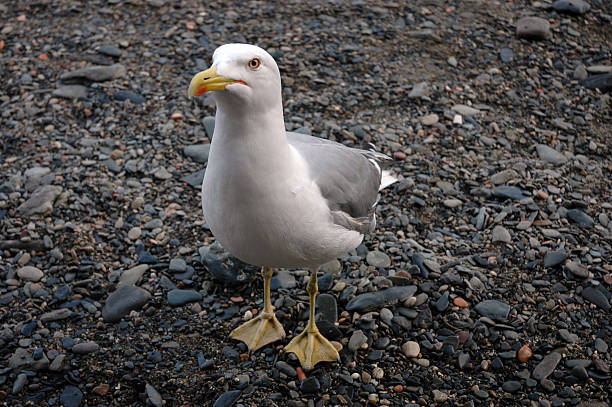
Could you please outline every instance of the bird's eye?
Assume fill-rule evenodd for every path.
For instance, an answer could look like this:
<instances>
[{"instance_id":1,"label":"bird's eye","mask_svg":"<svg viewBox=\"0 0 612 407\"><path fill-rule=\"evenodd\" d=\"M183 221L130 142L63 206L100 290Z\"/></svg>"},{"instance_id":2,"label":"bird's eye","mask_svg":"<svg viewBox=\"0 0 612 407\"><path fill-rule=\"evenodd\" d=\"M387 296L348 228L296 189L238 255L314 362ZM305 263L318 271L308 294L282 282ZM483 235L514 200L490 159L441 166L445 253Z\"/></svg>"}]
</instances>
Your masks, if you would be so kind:
<instances>
[{"instance_id":1,"label":"bird's eye","mask_svg":"<svg viewBox=\"0 0 612 407\"><path fill-rule=\"evenodd\" d=\"M252 70L256 70L260 68L261 64L261 60L258 58L252 58L248 63L248 67Z\"/></svg>"}]
</instances>

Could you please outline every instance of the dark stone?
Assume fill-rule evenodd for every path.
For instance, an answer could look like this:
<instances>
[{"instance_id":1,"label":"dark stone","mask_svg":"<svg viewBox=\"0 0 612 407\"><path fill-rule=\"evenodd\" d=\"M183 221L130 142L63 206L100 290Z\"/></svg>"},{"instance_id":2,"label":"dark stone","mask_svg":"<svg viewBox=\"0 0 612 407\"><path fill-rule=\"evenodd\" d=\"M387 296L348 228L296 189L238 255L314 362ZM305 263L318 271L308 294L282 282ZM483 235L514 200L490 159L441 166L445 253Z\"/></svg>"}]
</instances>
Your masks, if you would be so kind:
<instances>
[{"instance_id":1,"label":"dark stone","mask_svg":"<svg viewBox=\"0 0 612 407\"><path fill-rule=\"evenodd\" d=\"M547 252L544 258L543 262L543 266L547 268L552 267L559 265L564 262L568 258L567 253L563 250L556 250L558 251Z\"/></svg>"},{"instance_id":2,"label":"dark stone","mask_svg":"<svg viewBox=\"0 0 612 407\"><path fill-rule=\"evenodd\" d=\"M571 209L567 211L567 218L571 220L577 224L581 227L589 229L593 228L594 224L594 220L588 215L579 209Z\"/></svg>"},{"instance_id":3,"label":"dark stone","mask_svg":"<svg viewBox=\"0 0 612 407\"><path fill-rule=\"evenodd\" d=\"M503 185L496 187L493 191L493 196L502 199L510 199L514 200L519 201L531 195L515 186L511 186Z\"/></svg>"},{"instance_id":4,"label":"dark stone","mask_svg":"<svg viewBox=\"0 0 612 407\"><path fill-rule=\"evenodd\" d=\"M121 56L122 52L118 47L111 45L102 45L96 50L100 53L109 56L117 58Z\"/></svg>"},{"instance_id":5,"label":"dark stone","mask_svg":"<svg viewBox=\"0 0 612 407\"><path fill-rule=\"evenodd\" d=\"M144 102L146 99L142 96L141 95L131 91L123 90L119 90L113 94L113 99L121 101L128 100L136 104L140 104Z\"/></svg>"},{"instance_id":6,"label":"dark stone","mask_svg":"<svg viewBox=\"0 0 612 407\"><path fill-rule=\"evenodd\" d=\"M60 400L64 407L78 407L80 404L83 397L83 393L76 387L71 385L67 385L64 389L61 395Z\"/></svg>"},{"instance_id":7,"label":"dark stone","mask_svg":"<svg viewBox=\"0 0 612 407\"><path fill-rule=\"evenodd\" d=\"M180 179L180 181L187 183L187 184L196 189L201 189L205 172L205 168L185 176Z\"/></svg>"},{"instance_id":8,"label":"dark stone","mask_svg":"<svg viewBox=\"0 0 612 407\"><path fill-rule=\"evenodd\" d=\"M316 309L318 314L320 314L322 319L333 323L337 322L338 316L337 308L337 304L335 296L330 294L321 294L317 296L316 303Z\"/></svg>"},{"instance_id":9,"label":"dark stone","mask_svg":"<svg viewBox=\"0 0 612 407\"><path fill-rule=\"evenodd\" d=\"M230 407L234 405L241 395L241 390L235 390L229 391L224 393L220 395L214 403L212 407Z\"/></svg>"},{"instance_id":10,"label":"dark stone","mask_svg":"<svg viewBox=\"0 0 612 407\"><path fill-rule=\"evenodd\" d=\"M326 292L330 290L332 288L334 276L331 274L327 273L322 276L318 278L318 286L319 292Z\"/></svg>"},{"instance_id":11,"label":"dark stone","mask_svg":"<svg viewBox=\"0 0 612 407\"><path fill-rule=\"evenodd\" d=\"M532 372L532 376L535 380L539 380L546 379L554 370L560 361L562 356L554 351L543 358L543 360L536 366Z\"/></svg>"},{"instance_id":12,"label":"dark stone","mask_svg":"<svg viewBox=\"0 0 612 407\"><path fill-rule=\"evenodd\" d=\"M592 286L588 286L582 290L581 294L585 299L606 311L610 310L611 306L607 298L604 293Z\"/></svg>"},{"instance_id":13,"label":"dark stone","mask_svg":"<svg viewBox=\"0 0 612 407\"><path fill-rule=\"evenodd\" d=\"M521 388L521 386L520 382L511 380L503 383L502 388L505 391L509 393L513 393L517 391Z\"/></svg>"},{"instance_id":14,"label":"dark stone","mask_svg":"<svg viewBox=\"0 0 612 407\"><path fill-rule=\"evenodd\" d=\"M502 320L506 320L508 317L510 309L509 305L497 300L485 300L476 305L474 309L482 315L489 318L493 319Z\"/></svg>"},{"instance_id":15,"label":"dark stone","mask_svg":"<svg viewBox=\"0 0 612 407\"><path fill-rule=\"evenodd\" d=\"M106 322L118 322L122 317L126 315L132 310L139 309L147 303L150 298L151 294L147 291L139 287L130 285L126 285L120 287L109 296L102 311L102 316Z\"/></svg>"},{"instance_id":16,"label":"dark stone","mask_svg":"<svg viewBox=\"0 0 612 407\"><path fill-rule=\"evenodd\" d=\"M300 383L300 389L303 393L310 394L315 393L319 391L321 386L317 378L313 376L309 376Z\"/></svg>"},{"instance_id":17,"label":"dark stone","mask_svg":"<svg viewBox=\"0 0 612 407\"><path fill-rule=\"evenodd\" d=\"M167 295L169 304L175 306L179 306L191 302L202 301L202 295L198 292L194 290L189 290L175 289L170 291L169 291Z\"/></svg>"},{"instance_id":18,"label":"dark stone","mask_svg":"<svg viewBox=\"0 0 612 407\"><path fill-rule=\"evenodd\" d=\"M580 84L588 88L593 89L599 89L603 92L607 92L612 90L612 73L605 74L595 75L579 81Z\"/></svg>"},{"instance_id":19,"label":"dark stone","mask_svg":"<svg viewBox=\"0 0 612 407\"><path fill-rule=\"evenodd\" d=\"M381 291L361 294L350 301L346 306L346 310L362 312L369 311L381 308L385 306L394 304L400 301L404 301L410 297L416 292L417 287L413 285L411 286L392 287Z\"/></svg>"},{"instance_id":20,"label":"dark stone","mask_svg":"<svg viewBox=\"0 0 612 407\"><path fill-rule=\"evenodd\" d=\"M449 303L449 294L447 290L434 304L434 306L438 312L443 312L448 307Z\"/></svg>"},{"instance_id":21,"label":"dark stone","mask_svg":"<svg viewBox=\"0 0 612 407\"><path fill-rule=\"evenodd\" d=\"M553 9L559 12L572 14L576 15L580 15L586 13L590 8L590 4L582 0L556 0L553 4Z\"/></svg>"}]
</instances>

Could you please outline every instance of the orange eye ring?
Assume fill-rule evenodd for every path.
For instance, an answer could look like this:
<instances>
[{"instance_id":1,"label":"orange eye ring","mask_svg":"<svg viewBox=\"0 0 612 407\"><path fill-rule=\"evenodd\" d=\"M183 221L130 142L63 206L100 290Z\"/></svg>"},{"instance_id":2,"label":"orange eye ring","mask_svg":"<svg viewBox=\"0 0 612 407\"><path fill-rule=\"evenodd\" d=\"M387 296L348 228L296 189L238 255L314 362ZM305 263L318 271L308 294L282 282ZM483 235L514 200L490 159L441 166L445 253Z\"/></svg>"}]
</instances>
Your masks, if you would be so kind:
<instances>
[{"instance_id":1,"label":"orange eye ring","mask_svg":"<svg viewBox=\"0 0 612 407\"><path fill-rule=\"evenodd\" d=\"M254 70L255 70L259 69L261 65L261 61L259 58L255 57L248 61L247 65L249 69Z\"/></svg>"}]
</instances>

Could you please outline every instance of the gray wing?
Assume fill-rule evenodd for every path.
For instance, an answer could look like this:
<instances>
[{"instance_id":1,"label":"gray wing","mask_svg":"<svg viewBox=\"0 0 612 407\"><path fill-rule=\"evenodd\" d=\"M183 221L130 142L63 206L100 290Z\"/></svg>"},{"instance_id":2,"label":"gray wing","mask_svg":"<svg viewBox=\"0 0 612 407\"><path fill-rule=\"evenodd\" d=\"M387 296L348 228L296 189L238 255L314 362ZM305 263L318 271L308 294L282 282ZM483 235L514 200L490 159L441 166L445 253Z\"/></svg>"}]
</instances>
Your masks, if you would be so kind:
<instances>
[{"instance_id":1,"label":"gray wing","mask_svg":"<svg viewBox=\"0 0 612 407\"><path fill-rule=\"evenodd\" d=\"M371 232L375 226L374 210L378 200L378 193L381 182L383 162L391 159L385 155L372 151L351 148L335 142L302 134L287 132L288 142L304 157L308 164L314 181L319 187L323 196L328 202L335 223L348 229L364 233Z\"/></svg>"}]
</instances>

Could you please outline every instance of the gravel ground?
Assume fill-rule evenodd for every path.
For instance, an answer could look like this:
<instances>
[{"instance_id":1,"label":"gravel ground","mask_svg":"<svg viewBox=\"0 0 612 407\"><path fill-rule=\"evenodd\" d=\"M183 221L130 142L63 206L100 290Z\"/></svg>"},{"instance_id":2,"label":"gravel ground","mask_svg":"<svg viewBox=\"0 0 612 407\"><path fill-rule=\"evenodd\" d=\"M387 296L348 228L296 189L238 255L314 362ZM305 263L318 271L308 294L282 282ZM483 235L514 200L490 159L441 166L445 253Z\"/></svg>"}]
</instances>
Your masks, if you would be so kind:
<instances>
[{"instance_id":1,"label":"gravel ground","mask_svg":"<svg viewBox=\"0 0 612 407\"><path fill-rule=\"evenodd\" d=\"M444 406L609 406L611 400L612 170L611 154L612 8L607 1L441 1L384 2L374 1L246 2L137 0L79 1L52 0L44 2L17 1L0 3L0 133L0 405L13 406ZM208 66L214 48L226 42L250 42L268 49L282 70L286 128L356 145L368 140L393 158L400 182L385 191L378 209L378 229L354 252L322 267L317 315L324 335L342 345L341 363L323 364L304 374L294 356L283 352L283 342L248 355L245 346L228 339L229 331L262 308L262 280L256 269L235 260L216 244L201 215L199 188L214 124L214 107L207 99L189 100L184 96L192 75ZM302 331L307 317L306 270L277 273L272 285L277 314L290 337Z\"/></svg>"}]
</instances>

